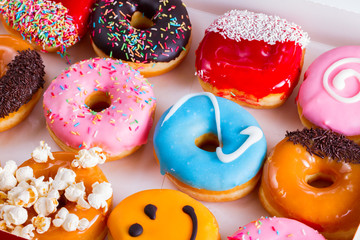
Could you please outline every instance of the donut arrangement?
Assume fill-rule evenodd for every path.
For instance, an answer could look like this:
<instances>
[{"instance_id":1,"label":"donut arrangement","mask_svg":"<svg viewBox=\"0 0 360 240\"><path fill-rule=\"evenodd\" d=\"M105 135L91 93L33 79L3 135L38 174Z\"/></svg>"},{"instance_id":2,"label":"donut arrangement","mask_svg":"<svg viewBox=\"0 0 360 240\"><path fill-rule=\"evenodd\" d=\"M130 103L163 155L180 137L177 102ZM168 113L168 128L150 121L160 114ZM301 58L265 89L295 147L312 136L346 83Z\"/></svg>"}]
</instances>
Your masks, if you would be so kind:
<instances>
[{"instance_id":1,"label":"donut arrangement","mask_svg":"<svg viewBox=\"0 0 360 240\"><path fill-rule=\"evenodd\" d=\"M10 133L26 131L15 126L22 122L35 124L28 129L46 129L48 143L52 141L64 152L52 152L50 146L43 141L32 151L30 159L18 165L15 161L2 161L0 169L0 239L107 239L122 240L129 239L220 240L221 226L215 216L224 214L208 202L231 202L242 204L256 195L265 212L248 223L226 234L229 240L258 239L301 239L358 240L360 220L360 153L358 125L353 117L359 100L359 46L346 46L335 48L319 56L306 70L296 98L296 103L286 103L299 112L299 120L305 128L278 134L286 137L273 146L261 119L256 119L258 108L275 108L285 103L299 82L309 36L300 26L280 17L242 10L231 10L216 18L206 29L196 48L192 47L194 58L195 76L204 92L179 95L167 93L167 98L157 97L158 81L172 75L164 74L177 67L189 53L193 35L191 21L185 5L181 0L138 1L96 0L69 1L65 0L44 1L40 0L23 1L11 0L0 4L0 17L5 29L14 35L0 35L0 131L10 139ZM135 175L138 167L150 172L155 169L159 178L158 187L153 190L153 185L124 194L112 204L115 192L132 185L125 182L113 182L111 174L106 177L99 166L114 173ZM69 66L50 79L44 66L50 67L45 60L51 55L46 52L56 52L67 59ZM92 58L82 59L71 64L71 46L86 42L95 50ZM31 112L41 97L43 111ZM138 175L146 187L146 176ZM143 167L137 158L147 160ZM147 150L153 145L153 154ZM233 212L243 214L234 207ZM43 126L35 125L42 120Z\"/></svg>"}]
</instances>

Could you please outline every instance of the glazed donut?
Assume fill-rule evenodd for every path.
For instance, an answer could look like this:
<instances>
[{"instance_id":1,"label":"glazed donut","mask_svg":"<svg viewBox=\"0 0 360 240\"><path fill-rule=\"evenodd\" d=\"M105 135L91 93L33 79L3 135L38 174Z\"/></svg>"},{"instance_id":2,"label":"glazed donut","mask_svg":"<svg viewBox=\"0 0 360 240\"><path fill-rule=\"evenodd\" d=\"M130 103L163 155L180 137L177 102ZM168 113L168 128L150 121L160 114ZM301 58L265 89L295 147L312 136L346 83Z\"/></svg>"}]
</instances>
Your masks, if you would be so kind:
<instances>
[{"instance_id":1,"label":"glazed donut","mask_svg":"<svg viewBox=\"0 0 360 240\"><path fill-rule=\"evenodd\" d=\"M151 1L145 0L136 0L114 1L98 0L94 9L90 23L91 39L95 52L101 57L111 57L120 59L141 72L145 77L149 77L159 75L169 71L176 67L185 57L189 51L191 39L191 25L187 11L185 6L181 0L174 0L170 1L166 0Z\"/></svg>"},{"instance_id":2,"label":"glazed donut","mask_svg":"<svg viewBox=\"0 0 360 240\"><path fill-rule=\"evenodd\" d=\"M325 240L325 238L315 230L306 225L302 223L292 219L282 218L274 218L263 217L255 221L249 223L244 226L239 228L239 230L230 237L228 237L228 240L240 240L267 239L272 240L281 239L304 240Z\"/></svg>"},{"instance_id":3,"label":"glazed donut","mask_svg":"<svg viewBox=\"0 0 360 240\"><path fill-rule=\"evenodd\" d=\"M47 127L51 136L60 147L66 151L76 152L81 149L86 149L97 146L103 149L110 161L127 156L147 142L148 135L153 123L153 117L155 106L155 101L151 84L136 71L117 60L94 58L74 64L54 79L44 94L44 110Z\"/></svg>"},{"instance_id":4,"label":"glazed donut","mask_svg":"<svg viewBox=\"0 0 360 240\"><path fill-rule=\"evenodd\" d=\"M9 32L22 37L32 43L33 47L39 50L50 52L57 52L63 56L67 55L66 49L78 42L81 37L86 33L90 9L95 0L83 0L79 1L63 0L48 1L48 0L8 0L3 2L0 6L1 19L5 27Z\"/></svg>"},{"instance_id":5,"label":"glazed donut","mask_svg":"<svg viewBox=\"0 0 360 240\"><path fill-rule=\"evenodd\" d=\"M205 35L196 51L196 72L202 87L205 91L211 92L218 96L227 98L243 105L256 108L272 108L281 105L291 94L298 81L301 70L306 46L309 41L308 33L303 32L300 27L276 16L270 16L260 13L255 13L247 11L231 10L213 22L205 31Z\"/></svg>"},{"instance_id":6,"label":"glazed donut","mask_svg":"<svg viewBox=\"0 0 360 240\"><path fill-rule=\"evenodd\" d=\"M45 82L43 78L45 74L43 62L39 54L26 42L18 38L7 35L0 35L0 132L7 130L17 125L25 119L29 115L41 96L43 87Z\"/></svg>"},{"instance_id":7,"label":"glazed donut","mask_svg":"<svg viewBox=\"0 0 360 240\"><path fill-rule=\"evenodd\" d=\"M315 60L309 67L306 72L297 97L297 105L301 121L307 128L318 127L331 130L344 135L357 142L360 142L360 122L354 121L353 116L360 114L360 87L359 83L360 63L360 46L344 46L336 48L324 53Z\"/></svg>"},{"instance_id":8,"label":"glazed donut","mask_svg":"<svg viewBox=\"0 0 360 240\"><path fill-rule=\"evenodd\" d=\"M208 201L228 201L237 199L246 195L254 188L260 177L260 171L266 152L266 140L258 123L247 111L232 101L223 98L217 97L210 93L199 93L185 96L163 114L156 127L153 140L155 156L160 165L161 173L166 175L180 190L199 200Z\"/></svg>"},{"instance_id":9,"label":"glazed donut","mask_svg":"<svg viewBox=\"0 0 360 240\"><path fill-rule=\"evenodd\" d=\"M140 239L161 239L184 240L220 240L220 236L217 221L210 211L202 204L194 199L185 194L175 190L167 189L152 189L139 192L132 195L123 200L114 208L108 220L108 224L110 239L117 240L130 240L137 236Z\"/></svg>"},{"instance_id":10,"label":"glazed donut","mask_svg":"<svg viewBox=\"0 0 360 240\"><path fill-rule=\"evenodd\" d=\"M272 215L292 218L302 222L316 229L330 240L352 239L360 221L360 206L357 202L360 198L360 147L352 141L331 131L319 129L305 129L301 131L288 132L285 139L278 143L264 165L260 191L260 200L265 209Z\"/></svg>"},{"instance_id":11,"label":"glazed donut","mask_svg":"<svg viewBox=\"0 0 360 240\"><path fill-rule=\"evenodd\" d=\"M0 173L2 177L6 176L7 180L2 179L0 185L3 203L0 207L0 215L1 229L26 239L53 240L62 238L72 240L82 239L87 240L103 240L107 234L106 222L109 214L112 201L112 187L99 167L95 166L87 169L85 164L78 168L74 166L74 161L88 161L104 158L99 149L85 150L78 155L73 153L61 152L51 153L49 147L43 143L32 153L33 157L17 167L15 162L9 160Z\"/></svg>"}]
</instances>

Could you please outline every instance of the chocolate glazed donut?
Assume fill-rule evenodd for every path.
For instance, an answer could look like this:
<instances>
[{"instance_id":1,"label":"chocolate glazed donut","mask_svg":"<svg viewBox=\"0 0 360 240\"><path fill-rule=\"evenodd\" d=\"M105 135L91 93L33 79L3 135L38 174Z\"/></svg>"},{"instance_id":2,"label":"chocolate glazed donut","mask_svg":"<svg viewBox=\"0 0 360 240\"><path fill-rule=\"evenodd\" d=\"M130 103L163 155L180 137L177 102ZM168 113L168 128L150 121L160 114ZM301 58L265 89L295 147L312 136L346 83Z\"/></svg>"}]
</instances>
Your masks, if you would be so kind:
<instances>
[{"instance_id":1,"label":"chocolate glazed donut","mask_svg":"<svg viewBox=\"0 0 360 240\"><path fill-rule=\"evenodd\" d=\"M187 11L181 0L128 0L124 1L112 0L98 0L92 14L90 25L91 38L95 46L108 56L126 61L138 63L149 63L168 62L177 58L189 43L191 34L191 25ZM141 20L135 21L136 18Z\"/></svg>"}]
</instances>

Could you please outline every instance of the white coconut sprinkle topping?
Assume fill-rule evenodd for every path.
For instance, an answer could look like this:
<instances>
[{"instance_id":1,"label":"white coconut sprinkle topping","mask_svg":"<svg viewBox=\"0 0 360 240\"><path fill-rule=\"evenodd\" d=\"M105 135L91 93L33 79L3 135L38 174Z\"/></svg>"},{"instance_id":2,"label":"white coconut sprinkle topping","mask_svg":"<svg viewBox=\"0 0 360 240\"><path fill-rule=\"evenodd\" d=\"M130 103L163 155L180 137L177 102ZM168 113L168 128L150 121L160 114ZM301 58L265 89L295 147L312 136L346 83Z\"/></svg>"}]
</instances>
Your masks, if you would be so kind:
<instances>
[{"instance_id":1,"label":"white coconut sprinkle topping","mask_svg":"<svg viewBox=\"0 0 360 240\"><path fill-rule=\"evenodd\" d=\"M292 41L304 48L309 43L310 39L307 33L302 30L300 26L281 18L277 16L271 16L261 13L256 13L245 10L231 10L218 18L207 28L206 32L216 32L223 36L225 39L228 38L239 42L242 40L247 40L251 41L254 40L263 41L273 46L277 42L285 42Z\"/></svg>"}]
</instances>

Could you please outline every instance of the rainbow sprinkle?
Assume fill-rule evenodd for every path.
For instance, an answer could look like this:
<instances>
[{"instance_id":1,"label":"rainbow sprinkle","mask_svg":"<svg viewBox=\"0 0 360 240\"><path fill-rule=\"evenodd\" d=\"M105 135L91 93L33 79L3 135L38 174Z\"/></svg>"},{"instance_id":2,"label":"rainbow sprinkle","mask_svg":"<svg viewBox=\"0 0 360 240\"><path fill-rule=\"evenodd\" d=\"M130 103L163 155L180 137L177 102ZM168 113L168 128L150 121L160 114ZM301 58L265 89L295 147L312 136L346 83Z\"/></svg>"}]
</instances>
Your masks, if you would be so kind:
<instances>
[{"instance_id":1,"label":"rainbow sprinkle","mask_svg":"<svg viewBox=\"0 0 360 240\"><path fill-rule=\"evenodd\" d=\"M62 57L67 56L66 48L71 46L79 40L77 28L72 18L68 13L68 9L61 4L50 1L38 0L4 0L0 5L0 12L8 25L20 33L24 40L30 41L40 46L46 52L45 48L59 48L58 52Z\"/></svg>"},{"instance_id":2,"label":"rainbow sprinkle","mask_svg":"<svg viewBox=\"0 0 360 240\"><path fill-rule=\"evenodd\" d=\"M186 49L183 45L187 44L190 37L191 29L191 24L187 13L180 1L161 0L155 14L152 18L154 25L146 29L138 29L131 26L131 15L121 11L126 9L126 5L130 5L132 9L137 9L138 5L135 1L102 0L97 2L93 11L92 20L92 24L90 24L91 36L95 44L106 54L112 57L125 60L126 61L146 63L153 62L166 62L177 57L181 52ZM163 27L159 27L160 22L168 24Z\"/></svg>"}]
</instances>

